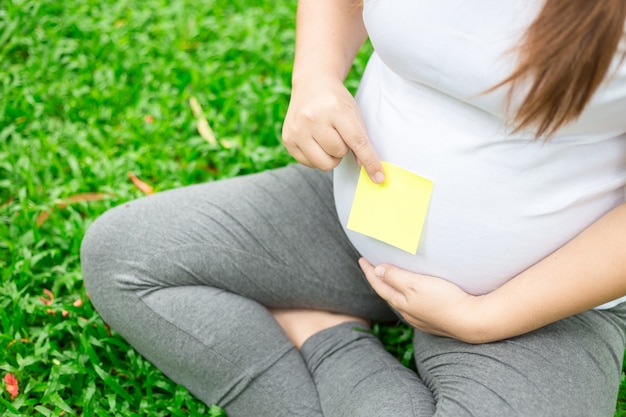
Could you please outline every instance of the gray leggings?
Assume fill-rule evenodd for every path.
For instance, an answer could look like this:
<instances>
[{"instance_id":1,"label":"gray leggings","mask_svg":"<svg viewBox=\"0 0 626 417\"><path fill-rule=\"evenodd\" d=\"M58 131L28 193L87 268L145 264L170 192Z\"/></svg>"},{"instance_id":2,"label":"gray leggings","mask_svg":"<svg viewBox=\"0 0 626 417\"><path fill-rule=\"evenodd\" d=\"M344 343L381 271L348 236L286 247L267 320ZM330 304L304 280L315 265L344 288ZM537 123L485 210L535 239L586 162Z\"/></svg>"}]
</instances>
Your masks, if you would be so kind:
<instances>
[{"instance_id":1,"label":"gray leggings","mask_svg":"<svg viewBox=\"0 0 626 417\"><path fill-rule=\"evenodd\" d=\"M334 212L331 175L298 166L173 190L126 203L104 214L92 225L84 239L81 254L85 282L93 303L103 318L158 368L207 404L219 404L232 416L295 416L361 416L530 416L613 416L625 344L626 307L582 313L520 337L484 345L473 345L416 331L414 342L419 377L387 354L378 339L349 322L320 332L306 341L300 352L294 348L266 308L306 307L347 313L381 321L397 319L387 305L370 289L356 262L359 256L344 235Z\"/></svg>"}]
</instances>

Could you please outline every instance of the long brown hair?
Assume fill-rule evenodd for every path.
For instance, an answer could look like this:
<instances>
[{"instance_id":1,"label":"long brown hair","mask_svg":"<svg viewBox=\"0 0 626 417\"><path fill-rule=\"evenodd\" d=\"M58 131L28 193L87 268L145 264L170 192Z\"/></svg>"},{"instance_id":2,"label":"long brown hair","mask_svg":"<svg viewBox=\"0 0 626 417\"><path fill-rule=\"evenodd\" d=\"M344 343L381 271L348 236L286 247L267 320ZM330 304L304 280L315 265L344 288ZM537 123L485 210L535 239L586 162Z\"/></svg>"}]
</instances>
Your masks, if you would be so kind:
<instances>
[{"instance_id":1,"label":"long brown hair","mask_svg":"<svg viewBox=\"0 0 626 417\"><path fill-rule=\"evenodd\" d=\"M536 137L549 137L560 127L578 118L607 74L623 34L626 17L626 0L546 0L541 12L527 30L520 45L516 48L519 58L518 66L511 75L490 90L509 84L508 100L509 104L515 91L527 81L531 81L527 93L512 120L517 130L529 127L535 128Z\"/></svg>"},{"instance_id":2,"label":"long brown hair","mask_svg":"<svg viewBox=\"0 0 626 417\"><path fill-rule=\"evenodd\" d=\"M514 50L518 56L518 65L511 75L488 90L489 92L504 86L509 86L507 101L510 105L513 96L522 86L528 91L512 118L516 131L526 128L535 128L536 137L550 137L560 127L578 118L607 74L623 34L626 17L626 0L545 0L542 10L526 31L520 44ZM362 7L362 0L357 0Z\"/></svg>"}]
</instances>

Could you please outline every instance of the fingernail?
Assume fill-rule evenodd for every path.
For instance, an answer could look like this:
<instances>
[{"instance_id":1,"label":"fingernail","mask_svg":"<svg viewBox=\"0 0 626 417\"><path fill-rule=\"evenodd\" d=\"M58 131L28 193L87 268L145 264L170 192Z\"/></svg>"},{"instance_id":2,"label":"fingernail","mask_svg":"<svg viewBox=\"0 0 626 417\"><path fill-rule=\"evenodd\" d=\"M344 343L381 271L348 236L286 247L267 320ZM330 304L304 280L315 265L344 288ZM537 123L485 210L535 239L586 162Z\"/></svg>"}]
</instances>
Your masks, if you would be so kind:
<instances>
[{"instance_id":1,"label":"fingernail","mask_svg":"<svg viewBox=\"0 0 626 417\"><path fill-rule=\"evenodd\" d=\"M385 178L383 173L379 172L376 172L374 176L374 181L379 184L384 182Z\"/></svg>"},{"instance_id":2,"label":"fingernail","mask_svg":"<svg viewBox=\"0 0 626 417\"><path fill-rule=\"evenodd\" d=\"M380 266L377 266L374 271L375 275L380 277L384 277L385 271L386 271L384 267Z\"/></svg>"}]
</instances>

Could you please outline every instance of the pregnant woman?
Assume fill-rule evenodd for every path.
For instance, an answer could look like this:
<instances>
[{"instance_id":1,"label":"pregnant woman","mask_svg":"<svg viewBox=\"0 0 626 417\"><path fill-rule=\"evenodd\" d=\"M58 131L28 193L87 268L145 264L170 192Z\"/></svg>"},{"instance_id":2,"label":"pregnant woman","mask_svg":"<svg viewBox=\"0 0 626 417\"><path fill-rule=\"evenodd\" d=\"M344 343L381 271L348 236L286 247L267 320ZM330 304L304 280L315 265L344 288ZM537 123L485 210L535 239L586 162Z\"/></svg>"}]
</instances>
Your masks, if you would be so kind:
<instances>
[{"instance_id":1,"label":"pregnant woman","mask_svg":"<svg viewBox=\"0 0 626 417\"><path fill-rule=\"evenodd\" d=\"M622 42L626 3L621 0L364 0L299 0L292 98L283 129L283 142L300 164L272 171L173 190L126 203L104 214L86 233L81 253L86 284L93 302L104 319L162 371L207 404L220 404L232 416L481 416L613 416L626 340L626 203L626 69ZM390 166L426 179L432 184L417 250L409 251L347 225L363 180L375 189L398 184ZM419 376L396 361L367 330L370 320L385 321L399 318L415 327L414 348ZM375 46L355 100L341 84L367 35ZM365 220L373 225L395 215L382 213ZM409 199L414 190L409 186L401 196Z\"/></svg>"}]
</instances>

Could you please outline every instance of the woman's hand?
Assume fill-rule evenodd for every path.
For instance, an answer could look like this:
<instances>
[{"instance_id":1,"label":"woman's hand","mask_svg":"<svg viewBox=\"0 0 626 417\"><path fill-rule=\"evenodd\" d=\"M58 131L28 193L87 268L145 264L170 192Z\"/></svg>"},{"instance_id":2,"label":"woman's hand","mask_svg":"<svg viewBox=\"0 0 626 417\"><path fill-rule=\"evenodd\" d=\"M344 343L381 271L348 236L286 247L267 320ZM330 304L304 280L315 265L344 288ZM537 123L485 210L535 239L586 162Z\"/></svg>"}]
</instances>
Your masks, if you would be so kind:
<instances>
[{"instance_id":1,"label":"woman's hand","mask_svg":"<svg viewBox=\"0 0 626 417\"><path fill-rule=\"evenodd\" d=\"M344 156L351 150L374 182L380 183L384 181L383 168L369 140L360 111L353 97L340 80L331 77L323 78L312 76L305 82L294 86L288 111L283 126L283 142L292 156L304 165L326 171L336 167Z\"/></svg>"},{"instance_id":2,"label":"woman's hand","mask_svg":"<svg viewBox=\"0 0 626 417\"><path fill-rule=\"evenodd\" d=\"M481 303L482 297L468 294L455 285L443 279L414 273L389 265L384 264L375 267L364 258L360 258L359 263L373 289L384 299L412 326L427 333L454 338L469 343L480 343L489 341L488 326L481 316Z\"/></svg>"},{"instance_id":3,"label":"woman's hand","mask_svg":"<svg viewBox=\"0 0 626 417\"><path fill-rule=\"evenodd\" d=\"M626 295L626 202L603 216L574 238L551 254L510 279L500 287L483 296L472 296L454 285L442 279L408 272L386 264L375 267L363 258L360 264L374 290L405 318L412 325L425 332L452 337L470 343L484 343L513 337L533 331L549 324Z\"/></svg>"},{"instance_id":4,"label":"woman's hand","mask_svg":"<svg viewBox=\"0 0 626 417\"><path fill-rule=\"evenodd\" d=\"M353 0L299 0L296 24L296 44L290 105L284 122L282 138L287 149L301 164L327 171L337 166L343 157L351 150L374 182L384 182L384 170L370 143L358 106L349 91L344 87L343 82L352 65L354 58L367 37L361 7Z\"/></svg>"}]
</instances>

